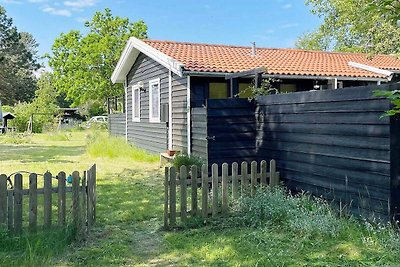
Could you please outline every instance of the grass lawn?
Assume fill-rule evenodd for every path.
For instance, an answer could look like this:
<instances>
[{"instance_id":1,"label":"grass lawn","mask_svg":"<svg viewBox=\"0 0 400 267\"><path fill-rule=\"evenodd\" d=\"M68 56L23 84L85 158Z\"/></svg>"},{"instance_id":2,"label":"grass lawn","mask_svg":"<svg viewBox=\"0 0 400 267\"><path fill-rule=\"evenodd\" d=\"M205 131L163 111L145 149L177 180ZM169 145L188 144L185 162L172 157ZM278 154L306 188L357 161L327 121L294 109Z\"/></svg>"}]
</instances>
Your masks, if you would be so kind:
<instances>
[{"instance_id":1,"label":"grass lawn","mask_svg":"<svg viewBox=\"0 0 400 267\"><path fill-rule=\"evenodd\" d=\"M0 152L2 156L0 163L0 173L10 173L21 170L35 171L41 173L48 170L55 173L62 170L68 172L87 169L91 164L96 163L98 170L98 189L97 223L88 240L84 242L73 242L64 238L63 233L58 230L40 233L36 236L25 236L21 238L0 237L0 266L7 266L379 266L400 264L400 240L390 240L391 247L386 245L378 230L369 231L364 227L360 230L357 224L349 224L345 233L331 238L291 232L279 226L254 228L250 227L231 226L228 219L210 222L205 227L197 222L190 228L167 232L161 231L163 210L163 170L158 168L157 157L142 156L126 152L122 158L108 152L106 143L93 149L98 150L105 149L104 157L100 157L98 151L91 151L91 156L86 153L86 144L93 132L73 132L61 136L43 134L30 137L30 142L16 145L3 142L0 136ZM138 158L145 161L132 160ZM398 244L397 249L392 244ZM111 146L118 146L117 142Z\"/></svg>"}]
</instances>

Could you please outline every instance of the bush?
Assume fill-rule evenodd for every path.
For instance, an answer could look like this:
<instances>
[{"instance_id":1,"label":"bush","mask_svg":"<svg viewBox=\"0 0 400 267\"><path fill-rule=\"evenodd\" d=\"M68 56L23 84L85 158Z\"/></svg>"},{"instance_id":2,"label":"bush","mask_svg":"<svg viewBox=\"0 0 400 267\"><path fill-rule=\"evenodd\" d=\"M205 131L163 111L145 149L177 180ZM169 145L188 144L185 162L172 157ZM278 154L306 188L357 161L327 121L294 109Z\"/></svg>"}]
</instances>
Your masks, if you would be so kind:
<instances>
[{"instance_id":1,"label":"bush","mask_svg":"<svg viewBox=\"0 0 400 267\"><path fill-rule=\"evenodd\" d=\"M187 166L188 168L194 165L197 166L198 170L201 170L202 165L204 164L204 160L201 158L197 156L184 154L179 154L177 155L176 155L173 161L173 165L179 172L180 167L183 166Z\"/></svg>"},{"instance_id":2,"label":"bush","mask_svg":"<svg viewBox=\"0 0 400 267\"><path fill-rule=\"evenodd\" d=\"M235 204L234 208L236 215L234 220L242 226L251 227L276 227L297 233L302 236L309 235L335 236L339 234L344 225L342 219L338 218L329 205L325 202L319 199L312 199L310 195L304 194L300 194L296 196L292 196L281 187L268 187L264 190L258 190L254 197L243 197Z\"/></svg>"},{"instance_id":3,"label":"bush","mask_svg":"<svg viewBox=\"0 0 400 267\"><path fill-rule=\"evenodd\" d=\"M106 136L104 133L98 131L94 131L87 136L87 153L93 157L112 158L125 158L143 162L158 162L158 156L151 154L144 150L131 145L126 142L123 138Z\"/></svg>"}]
</instances>

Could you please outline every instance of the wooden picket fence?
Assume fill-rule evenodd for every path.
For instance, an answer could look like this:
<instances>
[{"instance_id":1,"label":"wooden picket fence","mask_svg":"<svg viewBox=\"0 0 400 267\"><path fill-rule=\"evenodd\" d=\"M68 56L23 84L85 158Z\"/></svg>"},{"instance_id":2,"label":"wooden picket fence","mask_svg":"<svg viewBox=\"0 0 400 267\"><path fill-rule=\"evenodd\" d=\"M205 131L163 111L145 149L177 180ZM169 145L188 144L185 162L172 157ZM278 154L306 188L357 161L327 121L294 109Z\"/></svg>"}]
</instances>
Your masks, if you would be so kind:
<instances>
[{"instance_id":1,"label":"wooden picket fence","mask_svg":"<svg viewBox=\"0 0 400 267\"><path fill-rule=\"evenodd\" d=\"M20 172L13 175L13 179L4 174L0 174L0 227L8 228L8 230L16 234L23 233L24 226L28 226L29 231L36 232L40 225L38 225L38 218L43 222L42 229L48 229L54 226L64 227L69 223L76 227L78 234L87 234L95 222L96 216L96 165L94 165L84 172L82 178L77 170L72 173L72 185L67 187L66 182L67 178L65 172L60 172L55 177L48 171L43 176L44 188L38 188L38 174L34 173L29 173L29 188L23 189L23 176ZM57 206L57 224L53 220L53 206ZM12 190L7 188L8 180L13 182ZM43 201L38 201L38 195L43 195ZM71 194L69 199L71 200L67 201L67 194ZM38 210L43 210L43 213L38 215ZM57 181L57 186L53 187L54 181ZM57 200L57 204L53 199L53 195ZM28 212L24 217L24 210ZM27 204L23 203L27 200ZM70 205L66 204L70 201Z\"/></svg>"},{"instance_id":2,"label":"wooden picket fence","mask_svg":"<svg viewBox=\"0 0 400 267\"><path fill-rule=\"evenodd\" d=\"M250 167L250 174L248 171L248 162L242 162L240 166L240 175L238 162L231 164L231 172L228 171L229 165L224 162L221 167L221 176L219 176L219 165L213 164L211 170L211 177L209 177L209 170L206 164L203 165L199 174L197 166L192 166L190 169L183 165L178 172L174 167L166 167L164 185L165 189L164 210L164 228L174 227L179 217L183 223L187 220L188 216L198 216L207 217L211 214L213 218L221 214L227 214L230 201L236 200L241 196L249 195L253 196L259 186L274 186L279 184L280 173L276 171L276 164L275 160L270 160L269 171L267 173L267 162L262 160L259 167L256 161L251 162ZM190 206L192 208L188 211L188 187L190 190ZM180 211L176 211L178 202Z\"/></svg>"}]
</instances>

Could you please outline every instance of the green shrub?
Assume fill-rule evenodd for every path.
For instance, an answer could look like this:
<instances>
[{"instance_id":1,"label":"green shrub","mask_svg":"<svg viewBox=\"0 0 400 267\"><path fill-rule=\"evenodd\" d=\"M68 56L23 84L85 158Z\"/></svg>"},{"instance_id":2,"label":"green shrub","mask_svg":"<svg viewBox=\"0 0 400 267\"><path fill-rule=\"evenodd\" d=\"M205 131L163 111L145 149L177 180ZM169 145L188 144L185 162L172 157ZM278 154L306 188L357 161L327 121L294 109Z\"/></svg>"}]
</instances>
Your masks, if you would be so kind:
<instances>
[{"instance_id":1,"label":"green shrub","mask_svg":"<svg viewBox=\"0 0 400 267\"><path fill-rule=\"evenodd\" d=\"M158 161L158 155L151 154L144 150L131 145L126 142L123 138L108 136L104 133L98 131L94 131L87 136L87 152L90 156L94 157L105 158L125 158L143 162L154 162Z\"/></svg>"},{"instance_id":2,"label":"green shrub","mask_svg":"<svg viewBox=\"0 0 400 267\"><path fill-rule=\"evenodd\" d=\"M184 154L179 154L177 155L176 155L173 161L173 166L177 169L175 170L179 170L181 166L185 166L190 167L194 165L196 165L199 171L200 169L201 171L201 167L204 163L204 160L201 158L197 156Z\"/></svg>"}]
</instances>

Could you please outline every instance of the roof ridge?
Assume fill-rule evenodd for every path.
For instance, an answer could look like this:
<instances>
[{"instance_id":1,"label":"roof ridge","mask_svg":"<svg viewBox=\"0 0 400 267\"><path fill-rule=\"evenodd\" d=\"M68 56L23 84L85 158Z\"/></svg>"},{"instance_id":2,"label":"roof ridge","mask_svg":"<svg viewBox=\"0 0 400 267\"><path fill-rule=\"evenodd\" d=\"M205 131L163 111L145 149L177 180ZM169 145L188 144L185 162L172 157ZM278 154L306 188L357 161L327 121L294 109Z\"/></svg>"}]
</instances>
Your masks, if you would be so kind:
<instances>
[{"instance_id":1,"label":"roof ridge","mask_svg":"<svg viewBox=\"0 0 400 267\"><path fill-rule=\"evenodd\" d=\"M357 55L364 56L368 55L367 53L355 52L351 52L331 51L311 50L295 48L283 48L261 47L257 47L257 49L268 50L290 51L297 52L305 52L312 53L327 54L350 55ZM182 45L198 45L212 47L221 47L238 48L242 48L251 49L251 46L230 45L224 44L212 44L208 43L188 42L179 41L163 40L156 40L146 39L142 41L156 43L184 44ZM376 56L391 57L395 57L394 55L382 54L377 54L372 56Z\"/></svg>"}]
</instances>

